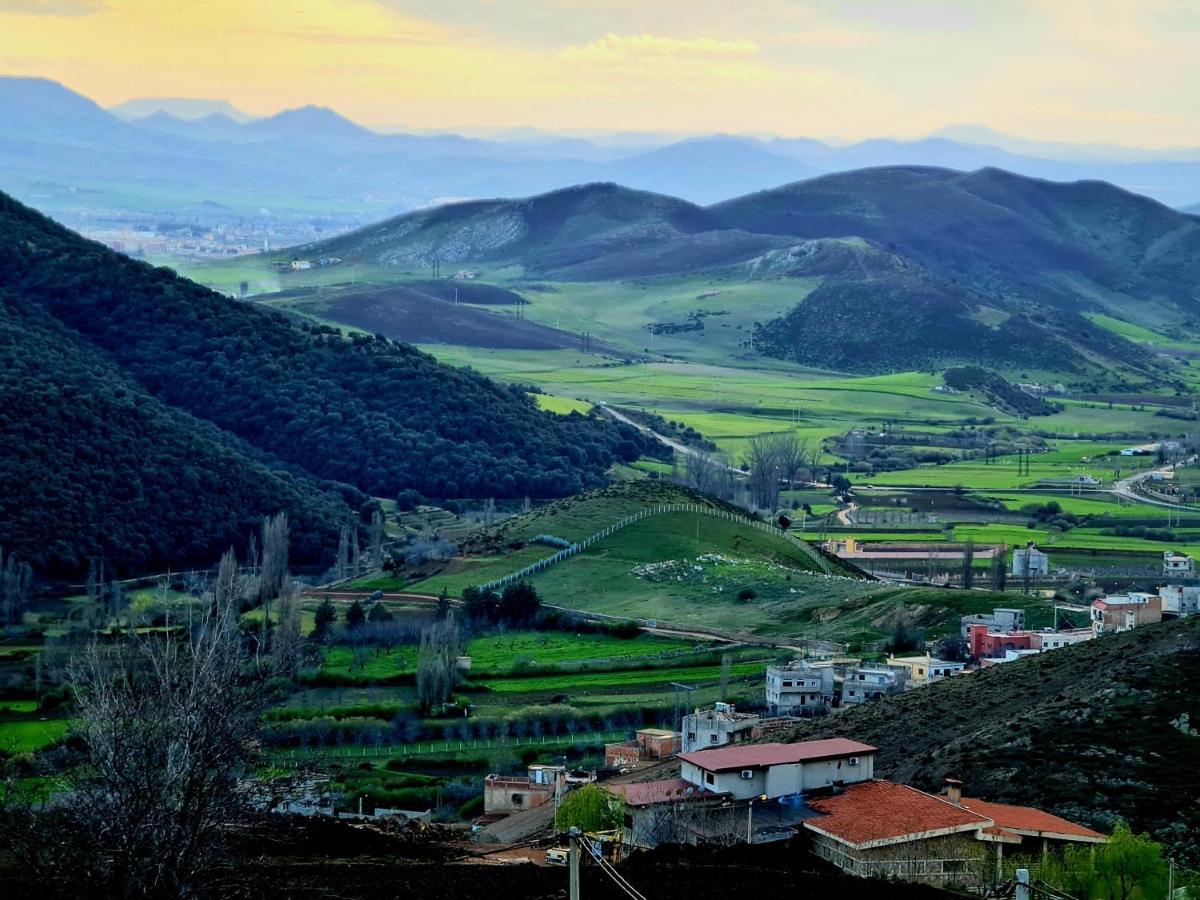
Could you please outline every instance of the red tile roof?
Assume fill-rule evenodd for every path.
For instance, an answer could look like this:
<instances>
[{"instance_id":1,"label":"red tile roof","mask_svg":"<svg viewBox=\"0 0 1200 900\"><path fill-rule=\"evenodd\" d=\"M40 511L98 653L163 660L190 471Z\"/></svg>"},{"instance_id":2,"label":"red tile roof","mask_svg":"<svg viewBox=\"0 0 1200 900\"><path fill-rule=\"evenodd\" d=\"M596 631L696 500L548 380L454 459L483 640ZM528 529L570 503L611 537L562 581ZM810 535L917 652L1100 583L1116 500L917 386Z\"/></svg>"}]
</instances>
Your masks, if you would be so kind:
<instances>
[{"instance_id":1,"label":"red tile roof","mask_svg":"<svg viewBox=\"0 0 1200 900\"><path fill-rule=\"evenodd\" d=\"M963 797L961 802L963 807L993 820L997 827L1006 831L1090 842L1106 841L1106 837L1102 834L1046 812L1034 808L989 802L974 798Z\"/></svg>"},{"instance_id":2,"label":"red tile roof","mask_svg":"<svg viewBox=\"0 0 1200 900\"><path fill-rule=\"evenodd\" d=\"M701 794L699 789L681 778L638 783L613 784L605 786L609 792L623 799L630 806L644 806Z\"/></svg>"},{"instance_id":3,"label":"red tile roof","mask_svg":"<svg viewBox=\"0 0 1200 900\"><path fill-rule=\"evenodd\" d=\"M823 815L805 821L805 827L817 832L827 834L857 847L883 844L960 831L973 831L993 825L987 817L910 787L879 780L849 786L841 793L808 801L810 808Z\"/></svg>"},{"instance_id":4,"label":"red tile roof","mask_svg":"<svg viewBox=\"0 0 1200 900\"><path fill-rule=\"evenodd\" d=\"M878 752L876 747L848 739L835 738L795 743L770 743L729 746L680 754L680 759L708 771L718 772L822 760Z\"/></svg>"}]
</instances>

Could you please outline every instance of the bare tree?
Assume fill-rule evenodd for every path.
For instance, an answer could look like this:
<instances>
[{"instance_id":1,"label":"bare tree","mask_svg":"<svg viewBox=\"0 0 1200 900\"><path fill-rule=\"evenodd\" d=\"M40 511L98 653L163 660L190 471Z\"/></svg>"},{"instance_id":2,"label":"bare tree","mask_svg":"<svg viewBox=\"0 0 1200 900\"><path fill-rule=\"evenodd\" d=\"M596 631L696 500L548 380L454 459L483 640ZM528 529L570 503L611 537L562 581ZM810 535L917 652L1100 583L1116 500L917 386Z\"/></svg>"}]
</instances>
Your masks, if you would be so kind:
<instances>
[{"instance_id":1,"label":"bare tree","mask_svg":"<svg viewBox=\"0 0 1200 900\"><path fill-rule=\"evenodd\" d=\"M375 509L372 513L369 535L370 544L369 549L371 570L382 570L383 562L383 545L385 532L384 525L384 517L381 510Z\"/></svg>"},{"instance_id":2,"label":"bare tree","mask_svg":"<svg viewBox=\"0 0 1200 900\"><path fill-rule=\"evenodd\" d=\"M450 697L457 681L457 658L459 654L459 630L452 616L427 628L421 634L416 673L418 701L421 708L427 711L434 706L446 702Z\"/></svg>"},{"instance_id":3,"label":"bare tree","mask_svg":"<svg viewBox=\"0 0 1200 900\"><path fill-rule=\"evenodd\" d=\"M261 650L269 651L271 620L271 603L280 596L290 576L289 567L289 527L286 513L282 512L265 520L262 527L262 557L259 576L259 596L263 613L261 637Z\"/></svg>"},{"instance_id":4,"label":"bare tree","mask_svg":"<svg viewBox=\"0 0 1200 900\"><path fill-rule=\"evenodd\" d=\"M29 585L32 578L32 569L28 563L19 562L16 556L10 552L6 558L2 548L0 548L0 623L11 625L19 624L24 606L28 600Z\"/></svg>"},{"instance_id":5,"label":"bare tree","mask_svg":"<svg viewBox=\"0 0 1200 900\"><path fill-rule=\"evenodd\" d=\"M770 435L756 435L750 439L744 463L745 467L748 471L755 504L760 508L774 510L777 504L779 493L779 463L774 441Z\"/></svg>"},{"instance_id":6,"label":"bare tree","mask_svg":"<svg viewBox=\"0 0 1200 900\"><path fill-rule=\"evenodd\" d=\"M968 589L972 587L974 582L974 571L973 567L975 550L973 541L967 540L964 546L962 562L962 587Z\"/></svg>"},{"instance_id":7,"label":"bare tree","mask_svg":"<svg viewBox=\"0 0 1200 900\"><path fill-rule=\"evenodd\" d=\"M696 451L685 456L685 477L687 485L701 493L710 494L716 494L721 479L723 464L715 454L705 451Z\"/></svg>"},{"instance_id":8,"label":"bare tree","mask_svg":"<svg viewBox=\"0 0 1200 900\"><path fill-rule=\"evenodd\" d=\"M338 580L343 580L348 577L350 570L350 530L351 526L347 524L342 526L339 535L339 542L336 560L336 576Z\"/></svg>"},{"instance_id":9,"label":"bare tree","mask_svg":"<svg viewBox=\"0 0 1200 900\"><path fill-rule=\"evenodd\" d=\"M267 683L274 672L251 658L238 632L238 601L234 593L236 562L229 552L197 617L191 624L145 635L132 635L114 643L93 642L68 665L85 759L68 773L70 802L43 811L5 809L0 834L17 858L31 865L45 891L56 887L71 895L127 898L176 897L194 894L221 862L224 827L241 806L236 780L254 761L260 712L268 698Z\"/></svg>"},{"instance_id":10,"label":"bare tree","mask_svg":"<svg viewBox=\"0 0 1200 900\"><path fill-rule=\"evenodd\" d=\"M807 454L806 443L795 432L790 431L777 434L773 438L774 449L781 478L787 481L788 488L792 490L797 475L804 466Z\"/></svg>"}]
</instances>

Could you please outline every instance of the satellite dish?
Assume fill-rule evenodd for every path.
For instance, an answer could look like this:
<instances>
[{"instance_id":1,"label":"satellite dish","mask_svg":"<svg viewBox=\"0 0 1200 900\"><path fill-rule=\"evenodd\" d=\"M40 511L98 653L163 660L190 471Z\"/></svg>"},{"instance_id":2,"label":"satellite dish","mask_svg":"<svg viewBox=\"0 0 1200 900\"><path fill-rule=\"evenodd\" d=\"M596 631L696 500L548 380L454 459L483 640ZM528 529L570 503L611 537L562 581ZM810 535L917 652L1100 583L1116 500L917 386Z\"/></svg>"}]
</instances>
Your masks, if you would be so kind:
<instances>
[{"instance_id":1,"label":"satellite dish","mask_svg":"<svg viewBox=\"0 0 1200 900\"><path fill-rule=\"evenodd\" d=\"M789 529L792 523L791 518L785 514L780 514L778 517L777 522L780 528L785 531Z\"/></svg>"}]
</instances>

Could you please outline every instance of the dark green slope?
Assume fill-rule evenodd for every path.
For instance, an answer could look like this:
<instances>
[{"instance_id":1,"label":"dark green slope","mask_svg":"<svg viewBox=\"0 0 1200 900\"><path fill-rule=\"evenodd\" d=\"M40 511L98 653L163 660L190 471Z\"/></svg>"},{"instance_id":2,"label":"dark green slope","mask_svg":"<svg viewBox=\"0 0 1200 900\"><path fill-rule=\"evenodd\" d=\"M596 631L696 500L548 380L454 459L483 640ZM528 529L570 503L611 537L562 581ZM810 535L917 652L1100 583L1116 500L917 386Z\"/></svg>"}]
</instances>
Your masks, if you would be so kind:
<instances>
[{"instance_id":1,"label":"dark green slope","mask_svg":"<svg viewBox=\"0 0 1200 900\"><path fill-rule=\"evenodd\" d=\"M19 457L16 443L0 449L0 465L15 458L3 487L28 501L30 519L66 520L46 527L70 545L88 545L72 533L100 534L85 520L91 507L70 493L73 485L102 484L88 502L108 511L105 527L120 516L131 522L106 540L126 565L190 562L268 508L292 506L319 481L343 483L381 497L412 487L431 497L553 497L600 484L612 463L661 452L635 430L593 417L541 413L522 389L500 386L472 371L442 366L428 355L382 338L345 338L330 328L294 324L283 315L221 296L164 270L138 263L82 238L0 194L0 241L7 250L0 272L0 290L8 294L9 332L60 330L68 338L44 338L61 357L42 376L48 403L29 406L21 395L25 382L9 385L14 401L5 407L7 426L21 432L32 427L63 443L60 454L46 456L46 475L63 501L34 502L27 487L37 456ZM179 460L210 453L190 470L154 469L153 482L176 481L185 492L159 514L163 532L145 547L130 531L143 508L129 456L117 456L106 474L105 437L140 434L152 442L160 427ZM105 361L112 371L92 380L115 384L126 377L125 391L144 391L158 403L121 407L122 392L76 388L101 404L91 419L119 418L115 433L89 432L86 440L71 423L74 412L53 402L57 385L71 383L73 355L85 372ZM16 360L38 359L40 344L12 338L3 359L14 376ZM297 474L291 481L256 462L252 473L230 455L251 454ZM30 545L16 519L5 519L0 543ZM328 503L320 499L321 516L311 510L301 516L324 523L313 532L329 533ZM228 502L219 515L197 508L224 494ZM62 547L46 556L69 568L72 553ZM228 466L228 485L212 479ZM154 422L129 419L138 409ZM208 448L185 449L194 438ZM243 490L258 480L252 496Z\"/></svg>"},{"instance_id":2,"label":"dark green slope","mask_svg":"<svg viewBox=\"0 0 1200 900\"><path fill-rule=\"evenodd\" d=\"M1178 864L1200 867L1200 784L1194 769L1200 754L1200 698L1193 686L1200 675L1200 617L1192 617L1077 645L973 673L806 724L790 736L797 740L831 736L854 737L882 748L876 770L882 776L936 790L949 774L963 779L968 795L1004 802L1035 805L1107 831L1119 817L1167 843Z\"/></svg>"},{"instance_id":3,"label":"dark green slope","mask_svg":"<svg viewBox=\"0 0 1200 900\"><path fill-rule=\"evenodd\" d=\"M93 556L106 559L110 571L122 574L209 564L230 545L240 547L266 516L285 510L290 516L294 558L300 563L317 563L352 513L342 497L359 502L353 490L326 491L314 481L270 468L255 453L208 424L159 403L113 365L110 358L73 335L31 303L0 290L0 492L0 544L34 566L42 574L78 577Z\"/></svg>"}]
</instances>

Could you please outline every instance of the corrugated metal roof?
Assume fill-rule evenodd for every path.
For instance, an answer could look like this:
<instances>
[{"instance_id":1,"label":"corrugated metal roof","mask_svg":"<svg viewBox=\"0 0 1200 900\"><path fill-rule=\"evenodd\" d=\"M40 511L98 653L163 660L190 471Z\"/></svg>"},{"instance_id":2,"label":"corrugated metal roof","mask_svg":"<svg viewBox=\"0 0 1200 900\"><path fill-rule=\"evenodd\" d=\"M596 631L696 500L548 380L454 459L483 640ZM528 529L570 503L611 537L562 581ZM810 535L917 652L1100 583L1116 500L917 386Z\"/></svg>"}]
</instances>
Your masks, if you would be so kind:
<instances>
[{"instance_id":1,"label":"corrugated metal roof","mask_svg":"<svg viewBox=\"0 0 1200 900\"><path fill-rule=\"evenodd\" d=\"M681 754L680 759L709 771L717 772L821 760L878 752L876 747L844 738L835 738L795 743L774 743L752 744L722 747Z\"/></svg>"}]
</instances>

